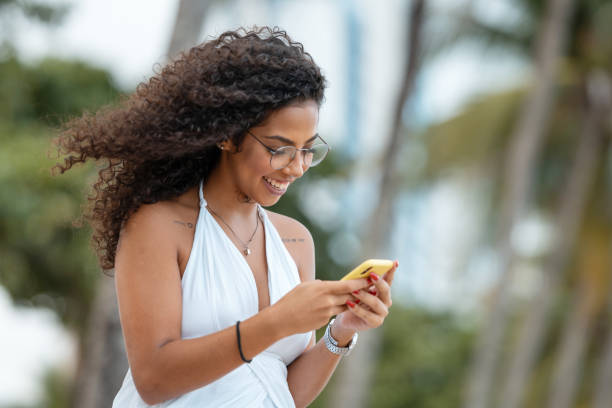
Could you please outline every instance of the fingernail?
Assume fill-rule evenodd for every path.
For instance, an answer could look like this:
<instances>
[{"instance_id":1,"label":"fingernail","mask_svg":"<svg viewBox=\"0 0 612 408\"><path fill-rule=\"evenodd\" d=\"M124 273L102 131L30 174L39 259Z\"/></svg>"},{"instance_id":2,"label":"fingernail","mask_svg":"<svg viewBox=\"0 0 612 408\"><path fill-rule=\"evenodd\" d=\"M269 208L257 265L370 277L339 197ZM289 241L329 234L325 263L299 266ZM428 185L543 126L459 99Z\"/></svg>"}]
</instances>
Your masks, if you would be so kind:
<instances>
[{"instance_id":1,"label":"fingernail","mask_svg":"<svg viewBox=\"0 0 612 408\"><path fill-rule=\"evenodd\" d=\"M367 281L368 283L372 284L372 280L370 276L368 276Z\"/></svg>"},{"instance_id":2,"label":"fingernail","mask_svg":"<svg viewBox=\"0 0 612 408\"><path fill-rule=\"evenodd\" d=\"M359 298L358 300L357 298L354 302L355 304L359 304L360 302Z\"/></svg>"},{"instance_id":3,"label":"fingernail","mask_svg":"<svg viewBox=\"0 0 612 408\"><path fill-rule=\"evenodd\" d=\"M356 290L352 292L353 294L358 295L359 294L359 290Z\"/></svg>"},{"instance_id":4,"label":"fingernail","mask_svg":"<svg viewBox=\"0 0 612 408\"><path fill-rule=\"evenodd\" d=\"M375 273L371 273L370 276L374 281L378 281L379 279L379 278Z\"/></svg>"},{"instance_id":5,"label":"fingernail","mask_svg":"<svg viewBox=\"0 0 612 408\"><path fill-rule=\"evenodd\" d=\"M399 263L396 259L395 263L396 269L399 265Z\"/></svg>"},{"instance_id":6,"label":"fingernail","mask_svg":"<svg viewBox=\"0 0 612 408\"><path fill-rule=\"evenodd\" d=\"M368 292L372 295L374 295L374 297L377 293L375 290L369 290Z\"/></svg>"},{"instance_id":7,"label":"fingernail","mask_svg":"<svg viewBox=\"0 0 612 408\"><path fill-rule=\"evenodd\" d=\"M355 307L355 303L354 303L349 300L347 300L346 303L348 306L352 308Z\"/></svg>"}]
</instances>

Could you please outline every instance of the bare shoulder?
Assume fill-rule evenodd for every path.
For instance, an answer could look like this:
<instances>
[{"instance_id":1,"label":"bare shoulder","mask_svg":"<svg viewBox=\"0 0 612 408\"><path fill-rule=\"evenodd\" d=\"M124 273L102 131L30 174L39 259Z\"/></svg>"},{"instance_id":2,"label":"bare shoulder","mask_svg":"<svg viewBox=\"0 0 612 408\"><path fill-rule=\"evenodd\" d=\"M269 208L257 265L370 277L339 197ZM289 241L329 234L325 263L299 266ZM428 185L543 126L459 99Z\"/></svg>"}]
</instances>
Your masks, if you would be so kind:
<instances>
[{"instance_id":1,"label":"bare shoulder","mask_svg":"<svg viewBox=\"0 0 612 408\"><path fill-rule=\"evenodd\" d=\"M134 239L141 240L155 239L159 244L165 241L171 242L174 228L169 228L179 216L176 206L169 202L158 202L153 204L145 204L140 206L129 218L121 231L120 241L130 240Z\"/></svg>"},{"instance_id":2,"label":"bare shoulder","mask_svg":"<svg viewBox=\"0 0 612 408\"><path fill-rule=\"evenodd\" d=\"M269 218L279 233L281 239L292 256L298 267L302 281L314 279L315 272L314 263L315 265L314 241L310 231L300 222L288 216L270 211L266 210Z\"/></svg>"}]
</instances>

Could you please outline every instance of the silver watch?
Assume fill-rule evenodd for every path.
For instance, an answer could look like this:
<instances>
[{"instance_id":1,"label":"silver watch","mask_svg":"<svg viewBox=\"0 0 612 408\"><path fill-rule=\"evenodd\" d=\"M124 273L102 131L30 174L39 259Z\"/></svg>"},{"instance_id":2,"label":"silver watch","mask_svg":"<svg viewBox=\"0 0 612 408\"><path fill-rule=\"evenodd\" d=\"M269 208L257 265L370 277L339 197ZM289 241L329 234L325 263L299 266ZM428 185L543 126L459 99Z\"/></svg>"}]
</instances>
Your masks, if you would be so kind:
<instances>
[{"instance_id":1,"label":"silver watch","mask_svg":"<svg viewBox=\"0 0 612 408\"><path fill-rule=\"evenodd\" d=\"M328 323L324 336L324 339L327 349L334 354L339 355L348 355L355 346L357 342L358 337L358 333L355 333L349 343L346 347L342 347L338 346L338 342L330 335L331 327L335 321L335 318Z\"/></svg>"}]
</instances>

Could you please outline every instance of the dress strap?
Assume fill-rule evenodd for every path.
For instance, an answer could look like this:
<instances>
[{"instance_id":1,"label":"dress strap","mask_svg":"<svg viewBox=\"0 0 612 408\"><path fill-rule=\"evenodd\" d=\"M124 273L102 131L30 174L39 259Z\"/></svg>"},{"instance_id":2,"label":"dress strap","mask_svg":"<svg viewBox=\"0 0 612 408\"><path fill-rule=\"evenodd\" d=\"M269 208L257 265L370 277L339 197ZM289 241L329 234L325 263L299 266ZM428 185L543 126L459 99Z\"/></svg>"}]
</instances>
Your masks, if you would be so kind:
<instances>
[{"instance_id":1,"label":"dress strap","mask_svg":"<svg viewBox=\"0 0 612 408\"><path fill-rule=\"evenodd\" d=\"M267 215L265 211L262 206L258 203L256 203L259 217L263 221L267 220Z\"/></svg>"},{"instance_id":2,"label":"dress strap","mask_svg":"<svg viewBox=\"0 0 612 408\"><path fill-rule=\"evenodd\" d=\"M199 194L200 204L200 208L202 208L206 207L207 203L203 195L203 180L201 180L199 186Z\"/></svg>"}]
</instances>

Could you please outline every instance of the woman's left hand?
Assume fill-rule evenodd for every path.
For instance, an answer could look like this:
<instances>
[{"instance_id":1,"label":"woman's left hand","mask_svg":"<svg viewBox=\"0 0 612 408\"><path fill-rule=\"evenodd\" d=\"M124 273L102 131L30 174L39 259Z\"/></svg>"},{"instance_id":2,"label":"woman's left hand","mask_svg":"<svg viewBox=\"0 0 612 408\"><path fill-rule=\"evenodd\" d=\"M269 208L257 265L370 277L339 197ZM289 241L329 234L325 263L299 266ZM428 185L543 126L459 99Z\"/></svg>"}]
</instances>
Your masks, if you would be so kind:
<instances>
[{"instance_id":1,"label":"woman's left hand","mask_svg":"<svg viewBox=\"0 0 612 408\"><path fill-rule=\"evenodd\" d=\"M354 299L347 301L348 310L338 316L338 321L335 325L341 326L343 330L358 331L362 331L380 326L388 314L388 310L392 304L390 288L394 277L394 273L398 266L398 262L395 261L393 267L381 277L375 274L371 274L369 280L373 284L367 288L353 292L352 295Z\"/></svg>"}]
</instances>

